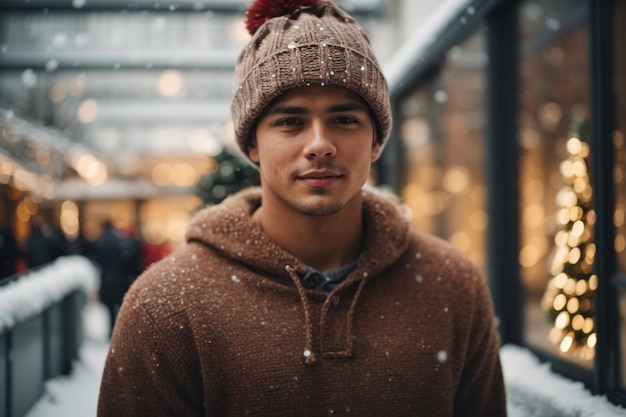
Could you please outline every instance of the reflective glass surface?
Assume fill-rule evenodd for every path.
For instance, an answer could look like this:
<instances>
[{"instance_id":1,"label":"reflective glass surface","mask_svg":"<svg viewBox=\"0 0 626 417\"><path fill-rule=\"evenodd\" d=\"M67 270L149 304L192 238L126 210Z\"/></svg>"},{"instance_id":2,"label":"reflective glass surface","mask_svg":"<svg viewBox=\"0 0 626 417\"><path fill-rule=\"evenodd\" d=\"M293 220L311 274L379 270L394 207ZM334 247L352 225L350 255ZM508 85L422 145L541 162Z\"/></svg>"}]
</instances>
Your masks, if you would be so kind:
<instances>
[{"instance_id":1,"label":"reflective glass surface","mask_svg":"<svg viewBox=\"0 0 626 417\"><path fill-rule=\"evenodd\" d=\"M485 173L485 76L484 72L486 61L482 29L458 46L452 48L436 73L417 86L401 104L399 109L401 116L398 121L402 149L403 175L400 186L400 194L412 217L412 222L417 228L443 237L467 254L478 265L483 268L485 263L487 218L486 209Z\"/></svg>"},{"instance_id":2,"label":"reflective glass surface","mask_svg":"<svg viewBox=\"0 0 626 417\"><path fill-rule=\"evenodd\" d=\"M519 162L520 216L520 248L519 259L525 294L525 339L529 345L588 367L592 367L596 341L593 308L598 279L593 273L595 250L593 231L595 216L592 207L593 190L591 185L590 144L593 139L590 135L589 49L587 19L588 14L586 1L550 1L541 2L527 1L520 4L521 79L519 125L520 158Z\"/></svg>"}]
</instances>

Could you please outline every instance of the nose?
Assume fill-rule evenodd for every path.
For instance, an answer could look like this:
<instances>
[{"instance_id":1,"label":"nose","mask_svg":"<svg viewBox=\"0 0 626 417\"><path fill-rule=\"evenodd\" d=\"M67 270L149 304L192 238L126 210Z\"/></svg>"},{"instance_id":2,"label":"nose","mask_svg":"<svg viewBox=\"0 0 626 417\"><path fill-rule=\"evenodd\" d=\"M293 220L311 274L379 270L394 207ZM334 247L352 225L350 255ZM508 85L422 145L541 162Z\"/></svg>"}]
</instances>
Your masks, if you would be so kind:
<instances>
[{"instance_id":1,"label":"nose","mask_svg":"<svg viewBox=\"0 0 626 417\"><path fill-rule=\"evenodd\" d=\"M303 150L306 157L312 159L322 157L333 157L336 153L337 150L331 138L330 133L323 123L319 121L315 121L311 123L307 133L306 142Z\"/></svg>"}]
</instances>

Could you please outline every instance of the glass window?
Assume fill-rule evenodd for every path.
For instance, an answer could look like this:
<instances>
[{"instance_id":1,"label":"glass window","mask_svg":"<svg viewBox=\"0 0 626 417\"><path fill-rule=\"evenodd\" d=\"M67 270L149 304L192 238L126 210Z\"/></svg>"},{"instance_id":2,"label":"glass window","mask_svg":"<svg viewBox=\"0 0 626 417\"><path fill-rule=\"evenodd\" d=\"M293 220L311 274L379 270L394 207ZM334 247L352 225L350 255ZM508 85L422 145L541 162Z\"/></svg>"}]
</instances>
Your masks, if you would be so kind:
<instances>
[{"instance_id":1,"label":"glass window","mask_svg":"<svg viewBox=\"0 0 626 417\"><path fill-rule=\"evenodd\" d=\"M622 275L626 275L626 137L626 38L626 1L616 2L616 8L614 25L615 29L614 39L615 69L614 67L615 99L616 110L615 115L615 122L616 128L613 135L616 163L614 171L614 177L616 197L616 206L614 220L616 230L615 247L618 263L618 270Z\"/></svg>"},{"instance_id":2,"label":"glass window","mask_svg":"<svg viewBox=\"0 0 626 417\"><path fill-rule=\"evenodd\" d=\"M451 49L443 63L434 74L416 88L401 102L399 127L402 146L403 172L400 187L401 198L411 210L413 225L419 229L430 232L445 238L468 255L480 268L485 266L487 216L486 211L484 136L485 138L485 57L484 37L481 29L460 45Z\"/></svg>"},{"instance_id":3,"label":"glass window","mask_svg":"<svg viewBox=\"0 0 626 417\"><path fill-rule=\"evenodd\" d=\"M626 275L626 147L626 0L615 1L614 20L613 24L614 30L614 76L615 98L615 129L613 137L615 160L614 175L616 207L614 213L615 235L615 247L617 263L617 272L622 278L622 284ZM626 288L622 287L620 291L619 305L620 321L621 382L622 388L626 389Z\"/></svg>"},{"instance_id":4,"label":"glass window","mask_svg":"<svg viewBox=\"0 0 626 417\"><path fill-rule=\"evenodd\" d=\"M587 16L587 2L582 0L568 1L551 0L541 2L523 1L520 8L521 78L519 125L520 159L519 163L520 213L520 248L519 259L525 294L525 340L531 346L591 368L595 351L594 296L598 281L593 272L595 246L592 233L595 215L591 207L592 199L589 148L591 139L588 128L590 123L589 56Z\"/></svg>"}]
</instances>

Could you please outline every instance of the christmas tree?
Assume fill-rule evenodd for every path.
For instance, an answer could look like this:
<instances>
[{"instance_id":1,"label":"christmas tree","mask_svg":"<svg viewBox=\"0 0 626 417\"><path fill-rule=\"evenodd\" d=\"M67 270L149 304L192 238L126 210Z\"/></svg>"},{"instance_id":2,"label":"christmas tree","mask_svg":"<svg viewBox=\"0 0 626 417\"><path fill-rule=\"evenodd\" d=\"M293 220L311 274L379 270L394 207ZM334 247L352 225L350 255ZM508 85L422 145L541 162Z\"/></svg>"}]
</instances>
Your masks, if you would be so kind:
<instances>
[{"instance_id":1,"label":"christmas tree","mask_svg":"<svg viewBox=\"0 0 626 417\"><path fill-rule=\"evenodd\" d=\"M555 247L550 267L551 276L542 300L542 307L548 311L553 327L550 333L550 340L558 346L560 352L576 354L585 359L592 359L595 352L596 338L593 316L597 277L593 271L596 248L593 239L593 228L595 221L595 214L592 207L592 188L589 175L588 163L589 151L589 137L587 123L577 122L566 144L567 157L561 162L559 169L563 184L556 197L557 208L556 219L557 231L554 238Z\"/></svg>"},{"instance_id":2,"label":"christmas tree","mask_svg":"<svg viewBox=\"0 0 626 417\"><path fill-rule=\"evenodd\" d=\"M216 169L212 172L202 177L196 187L196 193L205 204L217 204L230 195L245 188L252 186L259 185L259 175L257 170L245 160L231 152L225 147L222 152L215 157Z\"/></svg>"}]
</instances>

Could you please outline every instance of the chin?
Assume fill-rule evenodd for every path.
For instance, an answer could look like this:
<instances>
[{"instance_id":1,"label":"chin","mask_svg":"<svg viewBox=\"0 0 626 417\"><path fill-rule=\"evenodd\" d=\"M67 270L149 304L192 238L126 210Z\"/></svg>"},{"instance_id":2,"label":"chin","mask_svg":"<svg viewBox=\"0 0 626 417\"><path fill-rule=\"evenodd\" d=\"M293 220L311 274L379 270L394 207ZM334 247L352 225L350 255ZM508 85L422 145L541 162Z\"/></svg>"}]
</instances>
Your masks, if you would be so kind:
<instances>
[{"instance_id":1,"label":"chin","mask_svg":"<svg viewBox=\"0 0 626 417\"><path fill-rule=\"evenodd\" d=\"M338 213L344 206L344 204L338 201L318 201L314 202L300 201L292 205L301 213L310 216L316 217L329 216Z\"/></svg>"}]
</instances>

